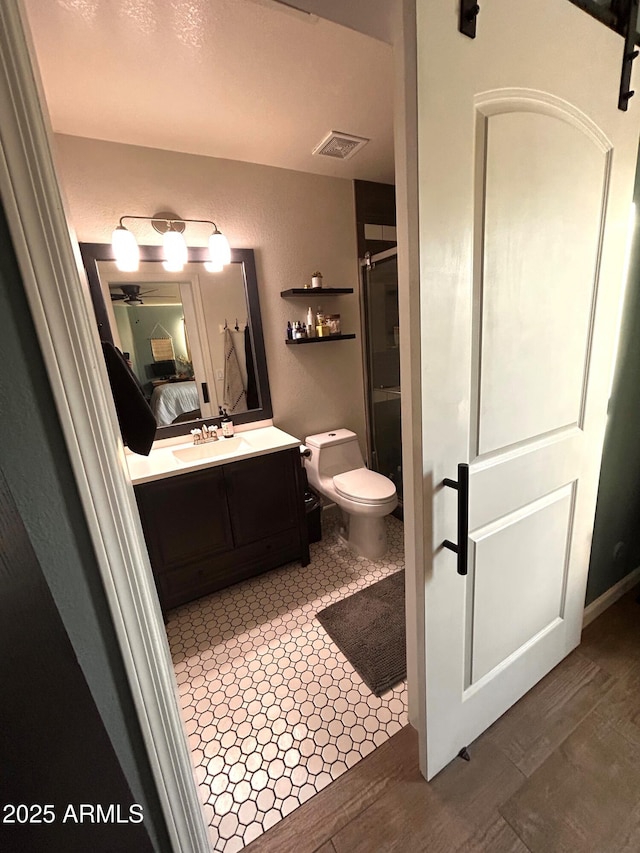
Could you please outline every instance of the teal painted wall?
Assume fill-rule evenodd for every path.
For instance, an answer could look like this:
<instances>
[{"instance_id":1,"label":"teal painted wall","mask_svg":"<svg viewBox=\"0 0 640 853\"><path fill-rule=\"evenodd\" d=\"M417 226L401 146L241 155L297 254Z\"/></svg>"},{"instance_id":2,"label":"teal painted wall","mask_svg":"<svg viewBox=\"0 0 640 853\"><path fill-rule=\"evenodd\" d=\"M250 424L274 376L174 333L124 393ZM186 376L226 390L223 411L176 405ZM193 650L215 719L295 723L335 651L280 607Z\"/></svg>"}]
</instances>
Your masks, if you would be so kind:
<instances>
[{"instance_id":1,"label":"teal painted wall","mask_svg":"<svg viewBox=\"0 0 640 853\"><path fill-rule=\"evenodd\" d=\"M636 174L634 197L636 208L636 222L622 322L617 362L609 410L598 495L586 600L588 605L640 565L640 168Z\"/></svg>"},{"instance_id":2,"label":"teal painted wall","mask_svg":"<svg viewBox=\"0 0 640 853\"><path fill-rule=\"evenodd\" d=\"M150 371L150 365L154 360L151 347L151 336L164 338L167 331L172 340L175 357L188 358L184 328L184 311L182 305L172 306L157 306L145 304L141 306L125 306L115 304L114 311L123 348L127 339L131 342L132 350L130 354L134 371L150 396L152 389L150 379L155 378Z\"/></svg>"},{"instance_id":3,"label":"teal painted wall","mask_svg":"<svg viewBox=\"0 0 640 853\"><path fill-rule=\"evenodd\" d=\"M0 206L0 396L0 463L77 657L135 799L144 808L146 828L157 851L170 851L170 845L133 704L92 545L87 528L46 372L3 213ZM20 654L20 649L5 650L4 654Z\"/></svg>"}]
</instances>

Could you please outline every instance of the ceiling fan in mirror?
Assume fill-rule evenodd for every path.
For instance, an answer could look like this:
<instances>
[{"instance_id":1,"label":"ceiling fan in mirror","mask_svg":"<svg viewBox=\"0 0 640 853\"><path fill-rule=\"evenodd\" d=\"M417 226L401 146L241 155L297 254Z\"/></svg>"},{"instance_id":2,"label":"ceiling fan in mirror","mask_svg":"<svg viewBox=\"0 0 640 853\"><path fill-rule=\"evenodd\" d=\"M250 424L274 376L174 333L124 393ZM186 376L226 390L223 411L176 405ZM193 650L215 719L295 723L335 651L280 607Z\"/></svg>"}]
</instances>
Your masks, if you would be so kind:
<instances>
[{"instance_id":1,"label":"ceiling fan in mirror","mask_svg":"<svg viewBox=\"0 0 640 853\"><path fill-rule=\"evenodd\" d=\"M157 289L147 290L142 291L140 285L134 284L124 284L119 286L122 293L111 291L110 296L112 302L116 302L120 301L124 304L131 305L143 305L144 303L141 297L147 294L155 293Z\"/></svg>"}]
</instances>

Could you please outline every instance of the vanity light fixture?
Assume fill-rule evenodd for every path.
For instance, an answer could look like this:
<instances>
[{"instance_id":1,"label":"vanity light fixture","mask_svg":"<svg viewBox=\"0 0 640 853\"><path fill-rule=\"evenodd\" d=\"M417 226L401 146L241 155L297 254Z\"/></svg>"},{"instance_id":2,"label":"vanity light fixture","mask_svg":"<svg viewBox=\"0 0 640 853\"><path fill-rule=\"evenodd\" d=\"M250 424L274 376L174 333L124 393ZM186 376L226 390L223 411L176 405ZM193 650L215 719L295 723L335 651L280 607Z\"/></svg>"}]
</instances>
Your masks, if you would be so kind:
<instances>
[{"instance_id":1,"label":"vanity light fixture","mask_svg":"<svg viewBox=\"0 0 640 853\"><path fill-rule=\"evenodd\" d=\"M122 217L112 236L112 244L116 265L120 271L133 272L139 268L139 248L135 236L123 224L124 219L134 219L150 222L154 229L163 236L163 244L165 256L163 267L170 272L180 272L188 261L188 250L183 234L187 223L211 225L214 231L208 239L209 259L204 265L207 272L220 272L231 260L231 250L228 240L218 229L216 224L209 220L180 219L170 214L161 213L153 217L126 215Z\"/></svg>"},{"instance_id":2,"label":"vanity light fixture","mask_svg":"<svg viewBox=\"0 0 640 853\"><path fill-rule=\"evenodd\" d=\"M138 270L140 253L138 244L133 234L121 224L122 220L113 232L112 237L112 244L117 267L121 272L133 272Z\"/></svg>"}]
</instances>

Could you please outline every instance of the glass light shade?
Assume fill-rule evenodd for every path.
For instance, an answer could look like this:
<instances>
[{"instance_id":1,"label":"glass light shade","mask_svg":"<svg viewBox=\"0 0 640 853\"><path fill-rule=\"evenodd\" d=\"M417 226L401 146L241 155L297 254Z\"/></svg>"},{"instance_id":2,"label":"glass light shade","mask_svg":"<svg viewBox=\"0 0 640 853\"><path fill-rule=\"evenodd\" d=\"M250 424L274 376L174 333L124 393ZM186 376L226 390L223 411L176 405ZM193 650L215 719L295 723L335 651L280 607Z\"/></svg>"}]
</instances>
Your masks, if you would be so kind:
<instances>
[{"instance_id":1,"label":"glass light shade","mask_svg":"<svg viewBox=\"0 0 640 853\"><path fill-rule=\"evenodd\" d=\"M162 265L164 269L168 272L182 272L184 268L184 264L180 263L173 264L167 261L163 261Z\"/></svg>"},{"instance_id":2,"label":"glass light shade","mask_svg":"<svg viewBox=\"0 0 640 853\"><path fill-rule=\"evenodd\" d=\"M114 253L116 265L119 270L125 272L133 272L138 270L139 264L139 248L136 240L133 234L123 226L119 225L113 232L112 237L112 245Z\"/></svg>"},{"instance_id":3,"label":"glass light shade","mask_svg":"<svg viewBox=\"0 0 640 853\"><path fill-rule=\"evenodd\" d=\"M230 263L231 259L231 251L229 243L227 239L223 234L216 230L210 237L208 242L210 261L215 266L223 266Z\"/></svg>"},{"instance_id":4,"label":"glass light shade","mask_svg":"<svg viewBox=\"0 0 640 853\"><path fill-rule=\"evenodd\" d=\"M163 236L163 242L165 257L165 261L163 265L166 270L172 272L178 272L182 270L184 265L188 259L188 250L183 236L179 231L169 230Z\"/></svg>"},{"instance_id":5,"label":"glass light shade","mask_svg":"<svg viewBox=\"0 0 640 853\"><path fill-rule=\"evenodd\" d=\"M215 273L219 272L223 270L223 264L215 264L209 261L210 262L204 262L204 267L207 272L211 273Z\"/></svg>"}]
</instances>

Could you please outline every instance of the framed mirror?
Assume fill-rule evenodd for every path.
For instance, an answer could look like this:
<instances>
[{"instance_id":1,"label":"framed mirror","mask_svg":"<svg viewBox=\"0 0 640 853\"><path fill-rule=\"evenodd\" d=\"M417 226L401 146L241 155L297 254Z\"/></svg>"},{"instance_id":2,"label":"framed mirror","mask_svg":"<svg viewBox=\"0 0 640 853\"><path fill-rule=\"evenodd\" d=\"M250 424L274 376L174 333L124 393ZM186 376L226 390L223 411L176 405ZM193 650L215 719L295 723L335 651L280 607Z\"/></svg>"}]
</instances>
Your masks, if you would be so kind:
<instances>
[{"instance_id":1,"label":"framed mirror","mask_svg":"<svg viewBox=\"0 0 640 853\"><path fill-rule=\"evenodd\" d=\"M272 411L259 302L254 254L252 249L232 249L231 262L220 272L206 271L207 249L189 248L189 260L180 273L168 272L163 267L163 249L158 246L141 246L139 270L132 274L117 270L111 244L80 243L80 249L87 275L100 338L111 342L124 353L154 413L158 425L157 438L186 434L199 423L220 423L219 407L226 409L234 423L242 424L272 418Z\"/></svg>"}]
</instances>

